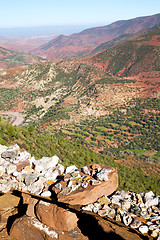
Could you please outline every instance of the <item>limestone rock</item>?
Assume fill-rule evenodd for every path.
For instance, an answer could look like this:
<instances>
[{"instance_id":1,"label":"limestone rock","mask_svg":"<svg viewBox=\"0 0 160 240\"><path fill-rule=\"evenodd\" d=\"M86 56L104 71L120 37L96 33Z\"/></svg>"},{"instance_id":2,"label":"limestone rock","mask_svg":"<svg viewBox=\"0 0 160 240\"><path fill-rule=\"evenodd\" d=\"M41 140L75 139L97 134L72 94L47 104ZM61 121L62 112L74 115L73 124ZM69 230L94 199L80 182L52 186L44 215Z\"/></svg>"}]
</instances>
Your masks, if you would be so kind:
<instances>
[{"instance_id":1,"label":"limestone rock","mask_svg":"<svg viewBox=\"0 0 160 240\"><path fill-rule=\"evenodd\" d=\"M77 227L77 223L78 219L75 213L73 213L54 204L47 203L43 201L40 201L36 206L36 214L39 220L44 224L56 230L69 231L70 231Z\"/></svg>"},{"instance_id":2,"label":"limestone rock","mask_svg":"<svg viewBox=\"0 0 160 240\"><path fill-rule=\"evenodd\" d=\"M1 157L6 159L7 158L11 159L12 161L15 160L16 156L17 157L19 149L19 147L17 144L13 146L11 146L4 152L2 152Z\"/></svg>"}]
</instances>

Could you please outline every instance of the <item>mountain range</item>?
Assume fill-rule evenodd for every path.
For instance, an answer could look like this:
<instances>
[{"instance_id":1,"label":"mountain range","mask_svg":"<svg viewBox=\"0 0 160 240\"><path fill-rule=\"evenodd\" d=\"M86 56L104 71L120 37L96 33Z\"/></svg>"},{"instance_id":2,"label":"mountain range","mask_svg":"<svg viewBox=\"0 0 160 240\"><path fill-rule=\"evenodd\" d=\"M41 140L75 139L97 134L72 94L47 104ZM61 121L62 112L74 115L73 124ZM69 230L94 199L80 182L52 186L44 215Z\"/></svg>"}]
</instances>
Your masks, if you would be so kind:
<instances>
[{"instance_id":1,"label":"mountain range","mask_svg":"<svg viewBox=\"0 0 160 240\"><path fill-rule=\"evenodd\" d=\"M79 33L76 33L69 36L61 35L45 44L41 46L37 49L33 50L33 52L49 59L56 59L72 57L84 56L91 51L97 46L102 43L112 40L122 35L127 34L133 34L141 31L144 29L153 28L156 24L160 24L160 14L156 14L156 15L144 17L134 18L136 19L124 20L118 21L106 26L87 29Z\"/></svg>"}]
</instances>

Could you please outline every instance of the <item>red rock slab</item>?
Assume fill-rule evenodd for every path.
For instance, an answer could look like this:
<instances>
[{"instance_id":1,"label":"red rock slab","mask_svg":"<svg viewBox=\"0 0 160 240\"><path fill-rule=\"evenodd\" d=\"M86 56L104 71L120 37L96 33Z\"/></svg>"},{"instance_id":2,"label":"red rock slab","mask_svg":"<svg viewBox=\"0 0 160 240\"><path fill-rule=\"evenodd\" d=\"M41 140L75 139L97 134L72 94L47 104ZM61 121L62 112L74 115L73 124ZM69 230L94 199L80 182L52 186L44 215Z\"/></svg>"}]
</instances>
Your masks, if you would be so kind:
<instances>
[{"instance_id":1,"label":"red rock slab","mask_svg":"<svg viewBox=\"0 0 160 240\"><path fill-rule=\"evenodd\" d=\"M75 213L73 213L54 204L52 204L41 201L36 205L36 215L39 220L44 224L56 230L69 231L70 231L77 227L77 223L78 219Z\"/></svg>"},{"instance_id":2,"label":"red rock slab","mask_svg":"<svg viewBox=\"0 0 160 240\"><path fill-rule=\"evenodd\" d=\"M97 185L91 185L89 184L87 188L83 188L81 187L67 195L62 195L61 193L57 193L57 197L58 201L72 205L87 205L87 204L95 202L97 199L104 195L108 196L109 195L113 193L117 189L118 185L118 174L116 169L103 165L99 165L103 168L111 169L112 170L108 175L109 180L108 181L104 181ZM92 165L87 166L92 168ZM54 192L54 187L53 190Z\"/></svg>"},{"instance_id":3,"label":"red rock slab","mask_svg":"<svg viewBox=\"0 0 160 240\"><path fill-rule=\"evenodd\" d=\"M39 228L33 225L34 218L23 216L15 221L12 226L11 228L10 235L10 239L15 240L56 240L54 239L63 240L88 240L88 237L84 236L81 232L79 228L75 228L74 230L70 231L57 231L58 235L59 236L55 237L51 235L49 236L46 232ZM51 234L54 229L50 228L48 228L49 233ZM47 226L42 224L43 228L46 229L47 227Z\"/></svg>"},{"instance_id":4,"label":"red rock slab","mask_svg":"<svg viewBox=\"0 0 160 240\"><path fill-rule=\"evenodd\" d=\"M40 224L36 226L36 223L35 225L33 224L38 222L37 221L36 219L31 217L23 216L15 221L12 226L10 232L10 236L12 240L49 240L58 239L55 234L55 237L52 236L52 230L54 234L54 230L48 228L48 233L47 231L46 230L46 226L42 224L42 225ZM55 233L56 235L56 232Z\"/></svg>"}]
</instances>

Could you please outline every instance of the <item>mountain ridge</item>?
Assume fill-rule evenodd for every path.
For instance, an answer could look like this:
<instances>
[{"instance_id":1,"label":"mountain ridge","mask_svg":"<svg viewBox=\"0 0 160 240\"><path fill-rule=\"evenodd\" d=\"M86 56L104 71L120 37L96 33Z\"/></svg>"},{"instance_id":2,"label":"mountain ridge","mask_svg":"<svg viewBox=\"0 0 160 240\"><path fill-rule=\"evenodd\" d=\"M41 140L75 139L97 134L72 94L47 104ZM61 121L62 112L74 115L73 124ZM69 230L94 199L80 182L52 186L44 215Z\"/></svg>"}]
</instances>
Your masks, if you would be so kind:
<instances>
[{"instance_id":1,"label":"mountain ridge","mask_svg":"<svg viewBox=\"0 0 160 240\"><path fill-rule=\"evenodd\" d=\"M144 17L140 17L128 20L121 20L102 27L97 27L83 30L79 33L71 34L73 35L67 36L61 35L47 43L41 46L37 49L33 50L33 54L34 53L45 56L50 59L55 59L72 57L83 56L94 48L99 44L109 41L121 35L126 34L132 34L140 31L146 28L150 28L160 23L160 14L153 15Z\"/></svg>"}]
</instances>

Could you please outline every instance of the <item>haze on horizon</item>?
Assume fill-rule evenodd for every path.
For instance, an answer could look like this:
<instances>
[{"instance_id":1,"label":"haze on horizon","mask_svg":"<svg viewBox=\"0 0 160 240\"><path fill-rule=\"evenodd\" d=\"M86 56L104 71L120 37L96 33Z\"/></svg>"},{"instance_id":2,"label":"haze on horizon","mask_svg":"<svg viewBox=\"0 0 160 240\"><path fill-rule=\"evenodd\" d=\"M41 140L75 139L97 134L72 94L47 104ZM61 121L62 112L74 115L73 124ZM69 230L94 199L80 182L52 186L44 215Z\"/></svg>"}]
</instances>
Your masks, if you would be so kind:
<instances>
[{"instance_id":1,"label":"haze on horizon","mask_svg":"<svg viewBox=\"0 0 160 240\"><path fill-rule=\"evenodd\" d=\"M84 29L92 27L103 26L118 20L125 20L142 16L146 16L155 14L159 13L160 7L160 0L154 0L153 1L147 0L137 0L133 1L123 0L116 1L98 0L80 0L82 1L68 0L69 1L63 0L59 1L55 0L23 0L6 0L1 2L0 29L0 36L15 35L38 35L49 34L47 35L56 34L70 34L76 32L82 31Z\"/></svg>"}]
</instances>

